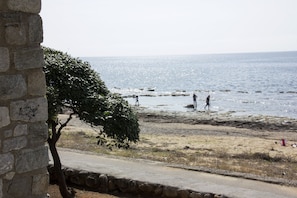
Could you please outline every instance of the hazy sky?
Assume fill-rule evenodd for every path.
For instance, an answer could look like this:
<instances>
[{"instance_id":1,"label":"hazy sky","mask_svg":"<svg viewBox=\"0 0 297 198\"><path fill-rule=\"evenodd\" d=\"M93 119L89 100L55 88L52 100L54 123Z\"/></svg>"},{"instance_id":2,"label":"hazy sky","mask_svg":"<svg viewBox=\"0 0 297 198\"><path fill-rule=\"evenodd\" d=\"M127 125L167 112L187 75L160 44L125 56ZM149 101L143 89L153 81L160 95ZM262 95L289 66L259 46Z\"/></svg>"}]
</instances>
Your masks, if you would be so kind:
<instances>
[{"instance_id":1,"label":"hazy sky","mask_svg":"<svg viewBox=\"0 0 297 198\"><path fill-rule=\"evenodd\" d=\"M199 54L212 53L222 53L272 51L297 51L297 0L42 0L42 8L41 15L43 19L44 37L43 45L66 52L76 57L93 56L143 55Z\"/></svg>"}]
</instances>

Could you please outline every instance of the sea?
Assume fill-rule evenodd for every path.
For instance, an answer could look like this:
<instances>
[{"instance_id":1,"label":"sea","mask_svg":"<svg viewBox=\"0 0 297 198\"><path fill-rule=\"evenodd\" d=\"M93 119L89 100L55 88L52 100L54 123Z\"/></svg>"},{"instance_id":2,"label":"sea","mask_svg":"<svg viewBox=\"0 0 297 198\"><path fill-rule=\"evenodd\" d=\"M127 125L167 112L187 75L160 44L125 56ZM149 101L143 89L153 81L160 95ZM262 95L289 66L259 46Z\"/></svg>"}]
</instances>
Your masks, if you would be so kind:
<instances>
[{"instance_id":1,"label":"sea","mask_svg":"<svg viewBox=\"0 0 297 198\"><path fill-rule=\"evenodd\" d=\"M196 111L192 108L186 108L187 105L193 104L193 94L197 94L197 112L206 111L204 110L206 96L210 95L210 112L227 113L240 116L263 115L281 117L285 117L297 119L297 51L287 52L249 53L221 54L187 55L158 56L100 57L85 57L81 59L88 61L93 69L98 72L101 78L112 92L121 94L131 105L135 105L136 100L134 96L138 96L140 106L149 110L178 112L191 112Z\"/></svg>"}]
</instances>

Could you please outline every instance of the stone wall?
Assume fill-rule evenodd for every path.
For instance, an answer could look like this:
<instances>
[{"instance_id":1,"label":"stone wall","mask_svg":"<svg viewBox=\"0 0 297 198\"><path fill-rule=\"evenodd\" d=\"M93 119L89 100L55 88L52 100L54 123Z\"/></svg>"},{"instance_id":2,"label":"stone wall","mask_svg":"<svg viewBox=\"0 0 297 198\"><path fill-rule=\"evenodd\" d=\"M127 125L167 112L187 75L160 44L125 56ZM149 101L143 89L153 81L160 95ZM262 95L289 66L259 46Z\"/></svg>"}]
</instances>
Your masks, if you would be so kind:
<instances>
[{"instance_id":1,"label":"stone wall","mask_svg":"<svg viewBox=\"0 0 297 198\"><path fill-rule=\"evenodd\" d=\"M0 3L0 198L14 198L18 197L43 198L46 196L48 184L48 175L47 171L48 159L48 151L45 142L48 134L46 122L47 118L47 101L45 97L46 89L45 77L42 68L44 63L43 58L43 52L40 45L43 39L42 21L39 15L41 8L41 0L1 0Z\"/></svg>"},{"instance_id":2,"label":"stone wall","mask_svg":"<svg viewBox=\"0 0 297 198\"><path fill-rule=\"evenodd\" d=\"M91 172L86 171L82 170L77 170L65 167L63 167L63 171L67 182L70 186L76 186L76 187L97 192L121 195L125 194L132 195L136 197L143 197L166 198L229 198L223 195L206 192L197 192L192 190L163 185L154 183L150 183L139 181L123 178L117 178L113 176L109 175ZM51 183L57 183L57 179L54 172L53 165L49 165L48 169L50 176Z\"/></svg>"}]
</instances>

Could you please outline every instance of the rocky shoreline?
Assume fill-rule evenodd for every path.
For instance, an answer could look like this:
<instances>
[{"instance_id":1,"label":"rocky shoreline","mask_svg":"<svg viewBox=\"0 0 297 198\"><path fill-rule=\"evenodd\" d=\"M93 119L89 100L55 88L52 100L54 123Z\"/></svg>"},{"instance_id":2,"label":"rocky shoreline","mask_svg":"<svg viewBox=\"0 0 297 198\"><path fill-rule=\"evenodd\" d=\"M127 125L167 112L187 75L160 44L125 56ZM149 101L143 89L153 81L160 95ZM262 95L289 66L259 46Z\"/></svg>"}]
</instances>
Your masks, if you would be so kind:
<instances>
[{"instance_id":1,"label":"rocky shoreline","mask_svg":"<svg viewBox=\"0 0 297 198\"><path fill-rule=\"evenodd\" d=\"M143 109L138 108L136 110L138 117L140 121L148 122L165 123L176 123L195 124L218 126L226 126L239 128L243 128L255 130L278 131L297 132L297 120L292 118L280 117L260 115L250 116L233 116L231 112L223 113L219 114L216 112L206 112L202 111L190 112L178 112L156 111L151 111Z\"/></svg>"}]
</instances>

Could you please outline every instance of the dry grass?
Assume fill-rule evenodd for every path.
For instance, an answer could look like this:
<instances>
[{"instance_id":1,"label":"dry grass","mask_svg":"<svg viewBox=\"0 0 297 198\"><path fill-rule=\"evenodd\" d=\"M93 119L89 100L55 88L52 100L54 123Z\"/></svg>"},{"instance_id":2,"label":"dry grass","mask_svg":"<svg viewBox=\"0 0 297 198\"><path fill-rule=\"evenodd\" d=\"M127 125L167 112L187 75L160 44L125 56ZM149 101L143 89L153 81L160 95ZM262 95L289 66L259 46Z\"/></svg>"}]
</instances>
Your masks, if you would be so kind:
<instances>
[{"instance_id":1,"label":"dry grass","mask_svg":"<svg viewBox=\"0 0 297 198\"><path fill-rule=\"evenodd\" d=\"M136 144L131 144L131 148L127 150L123 149L115 149L111 150L96 144L96 133L93 129L82 127L70 126L65 129L58 143L58 147L63 147L95 152L103 154L133 158L140 158L160 161L175 164L198 167L253 174L265 177L283 178L288 180L292 180L296 179L297 173L297 148L294 148L289 145L285 147L280 145L280 140L283 134L263 132L262 134L242 129L221 128L220 133L216 132L215 134L211 133L195 134L192 130L200 130L197 128L193 129L193 125L185 126L187 125L161 124L154 124L149 127L142 123L142 127L146 127L140 135L140 141ZM162 130L175 130L179 128L183 133L162 133ZM289 133L285 135L292 141L296 141L295 133ZM147 132L150 130L156 130L159 132ZM213 127L211 127L210 131L214 131ZM257 135L246 135L255 133ZM205 126L200 126L205 130Z\"/></svg>"}]
</instances>

